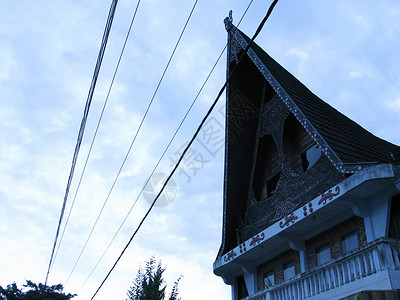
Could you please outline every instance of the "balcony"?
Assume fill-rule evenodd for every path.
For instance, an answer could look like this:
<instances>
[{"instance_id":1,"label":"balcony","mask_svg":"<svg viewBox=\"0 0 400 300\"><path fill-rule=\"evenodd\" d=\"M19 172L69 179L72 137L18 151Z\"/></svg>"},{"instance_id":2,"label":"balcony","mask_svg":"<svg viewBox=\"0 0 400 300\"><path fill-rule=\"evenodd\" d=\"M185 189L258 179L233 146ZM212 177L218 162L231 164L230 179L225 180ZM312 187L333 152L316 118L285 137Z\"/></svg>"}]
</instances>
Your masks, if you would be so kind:
<instances>
[{"instance_id":1,"label":"balcony","mask_svg":"<svg viewBox=\"0 0 400 300\"><path fill-rule=\"evenodd\" d=\"M400 289L400 241L385 238L381 238L369 244L364 248L356 250L326 264L305 272L286 282L261 291L256 294L245 298L248 300L273 300L322 299L340 299L349 295L365 290L383 290Z\"/></svg>"}]
</instances>

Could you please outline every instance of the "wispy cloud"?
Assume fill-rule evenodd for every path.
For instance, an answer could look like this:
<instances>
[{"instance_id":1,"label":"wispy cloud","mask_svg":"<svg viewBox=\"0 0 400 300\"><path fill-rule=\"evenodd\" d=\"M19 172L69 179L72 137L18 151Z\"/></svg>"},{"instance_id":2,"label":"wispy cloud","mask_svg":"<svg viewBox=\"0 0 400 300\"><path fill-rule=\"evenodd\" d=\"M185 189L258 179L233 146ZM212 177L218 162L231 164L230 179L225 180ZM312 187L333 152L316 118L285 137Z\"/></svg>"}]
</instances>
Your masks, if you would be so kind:
<instances>
[{"instance_id":1,"label":"wispy cloud","mask_svg":"<svg viewBox=\"0 0 400 300\"><path fill-rule=\"evenodd\" d=\"M5 4L0 24L0 156L0 242L5 247L0 247L0 285L26 280L43 281L58 220L78 131L108 10L108 3L86 0L72 2L16 1ZM385 3L336 1L297 1L280 2L256 42L319 96L375 133L400 143L396 129L400 126L399 119L393 112L400 109L399 87L399 4L394 0ZM122 60L65 236L50 278L52 283L64 283L108 193L194 1L182 3L176 0L163 2L153 0L142 3ZM170 285L180 274L184 275L180 288L183 299L220 299L229 297L230 288L212 273L212 264L221 241L223 168L223 149L214 157L202 152L208 162L188 181L184 174L174 176L178 190L176 198L169 206L155 209L99 295L99 299L123 298L140 264L154 253L168 269L165 274ZM236 23L248 3L200 1L140 133L90 242L66 289L76 293L118 228L226 42L223 20L232 8ZM120 1L94 97L67 207L68 211L104 101L134 8L135 3ZM157 171L168 173L171 168L171 160L190 137L225 80L225 55ZM98 286L133 232L150 204L142 196L107 254L77 299L88 299ZM267 10L267 3L255 2L240 28L251 36Z\"/></svg>"}]
</instances>

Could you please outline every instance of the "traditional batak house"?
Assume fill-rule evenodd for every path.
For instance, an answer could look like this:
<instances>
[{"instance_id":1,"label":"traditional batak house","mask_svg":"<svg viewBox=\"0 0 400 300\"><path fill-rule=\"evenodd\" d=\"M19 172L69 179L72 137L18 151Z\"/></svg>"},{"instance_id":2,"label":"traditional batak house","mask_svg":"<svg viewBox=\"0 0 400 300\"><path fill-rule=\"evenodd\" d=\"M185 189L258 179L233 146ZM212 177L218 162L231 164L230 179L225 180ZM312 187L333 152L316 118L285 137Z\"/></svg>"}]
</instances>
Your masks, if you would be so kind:
<instances>
[{"instance_id":1,"label":"traditional batak house","mask_svg":"<svg viewBox=\"0 0 400 300\"><path fill-rule=\"evenodd\" d=\"M214 273L222 278L232 289L232 299L369 299L363 297L380 295L381 299L399 299L397 291L400 287L400 148L373 135L320 99L258 46L254 42L239 64L238 59L251 40L234 26L229 18L225 21L229 40L227 75L236 67L227 89L223 232L221 246L214 264Z\"/></svg>"}]
</instances>

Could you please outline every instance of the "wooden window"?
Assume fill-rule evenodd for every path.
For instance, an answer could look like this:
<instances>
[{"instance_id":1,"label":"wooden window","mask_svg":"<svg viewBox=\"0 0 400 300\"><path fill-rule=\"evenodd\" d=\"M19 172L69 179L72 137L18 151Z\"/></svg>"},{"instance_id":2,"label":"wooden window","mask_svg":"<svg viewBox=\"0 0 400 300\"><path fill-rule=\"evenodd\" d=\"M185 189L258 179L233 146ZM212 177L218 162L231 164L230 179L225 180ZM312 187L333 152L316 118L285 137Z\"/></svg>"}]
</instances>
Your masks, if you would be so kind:
<instances>
[{"instance_id":1,"label":"wooden window","mask_svg":"<svg viewBox=\"0 0 400 300\"><path fill-rule=\"evenodd\" d=\"M331 257L330 248L329 244L325 244L325 245L316 249L317 266L325 263L331 260Z\"/></svg>"},{"instance_id":2,"label":"wooden window","mask_svg":"<svg viewBox=\"0 0 400 300\"><path fill-rule=\"evenodd\" d=\"M272 271L264 273L263 278L264 284L264 288L268 288L272 287L275 283L274 273L275 272Z\"/></svg>"},{"instance_id":3,"label":"wooden window","mask_svg":"<svg viewBox=\"0 0 400 300\"><path fill-rule=\"evenodd\" d=\"M358 236L356 232L352 232L343 236L341 240L341 245L343 254L345 254L359 248Z\"/></svg>"},{"instance_id":4,"label":"wooden window","mask_svg":"<svg viewBox=\"0 0 400 300\"><path fill-rule=\"evenodd\" d=\"M291 261L283 266L283 276L285 281L290 279L294 277L296 275L295 270L295 266L294 261Z\"/></svg>"}]
</instances>

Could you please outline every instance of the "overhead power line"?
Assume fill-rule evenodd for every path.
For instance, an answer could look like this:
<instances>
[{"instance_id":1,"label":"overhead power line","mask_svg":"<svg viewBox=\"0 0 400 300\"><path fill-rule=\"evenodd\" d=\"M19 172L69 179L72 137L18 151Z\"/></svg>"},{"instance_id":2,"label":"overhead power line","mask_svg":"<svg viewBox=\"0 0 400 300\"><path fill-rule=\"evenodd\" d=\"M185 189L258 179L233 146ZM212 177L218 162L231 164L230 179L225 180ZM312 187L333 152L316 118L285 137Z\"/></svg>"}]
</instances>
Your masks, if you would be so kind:
<instances>
[{"instance_id":1,"label":"overhead power line","mask_svg":"<svg viewBox=\"0 0 400 300\"><path fill-rule=\"evenodd\" d=\"M228 83L232 77L243 58L247 53L255 39L261 31L264 25L273 11L273 9L279 0L274 0L270 6L265 17L261 22L252 38L245 49L241 54L237 64L232 71L222 87L213 103L202 120L197 129L179 158L174 167L165 181L162 187L134 232L126 245L119 256L106 276L94 294L91 299L95 297L116 266L134 238L153 208L156 202L166 187L169 181L172 177L179 166L185 155L189 149L199 133L202 127L213 110L224 91Z\"/></svg>"},{"instance_id":2,"label":"overhead power line","mask_svg":"<svg viewBox=\"0 0 400 300\"><path fill-rule=\"evenodd\" d=\"M58 253L65 233L77 196L88 162L98 132L108 100L110 95L111 90L117 74L122 57L126 47L127 42L129 38L132 27L141 1L139 0L134 11L127 34L117 63L110 85L108 91L101 113L98 121L92 141L90 146L80 178L74 196L64 227L58 246L55 256L53 260L55 261Z\"/></svg>"},{"instance_id":3,"label":"overhead power line","mask_svg":"<svg viewBox=\"0 0 400 300\"><path fill-rule=\"evenodd\" d=\"M131 207L125 217L117 231L108 245L102 255L81 287L81 290L99 264L103 258L119 232L122 228L126 221L136 204L143 192L151 177L155 172L162 160L166 153L176 136L188 115L199 96L208 80L214 70L226 48L226 45L223 50L220 54L217 60L213 66L205 81L190 106L175 132L167 145L158 161L154 167L148 178L145 182L142 188Z\"/></svg>"},{"instance_id":4,"label":"overhead power line","mask_svg":"<svg viewBox=\"0 0 400 300\"><path fill-rule=\"evenodd\" d=\"M87 119L95 88L100 70L101 65L102 61L105 51L114 16L118 0L113 0L110 8L99 52L90 88L89 89L83 116L81 123L80 129L78 135L69 176L65 193L62 207L58 224L56 234L54 241L51 255L46 276L45 285L47 285L48 278L53 260L55 250L61 225L65 210L65 208L68 197L70 186L72 181L77 159L82 141Z\"/></svg>"},{"instance_id":5,"label":"overhead power line","mask_svg":"<svg viewBox=\"0 0 400 300\"><path fill-rule=\"evenodd\" d=\"M104 209L113 190L123 168L132 149L134 144L143 124L158 91L173 58L179 44L181 40L192 15L197 4L198 0L196 0L192 8L183 28L168 61L166 66L158 83L151 99L148 105L133 139L126 154L114 180L106 198L94 223L82 249L74 265L72 270L69 275L67 281L68 282L78 263L92 235L102 213Z\"/></svg>"},{"instance_id":6,"label":"overhead power line","mask_svg":"<svg viewBox=\"0 0 400 300\"><path fill-rule=\"evenodd\" d=\"M222 50L219 55L202 85L195 97L184 116L177 128L170 140L152 171L145 182L142 188L131 207L122 222L118 229L102 254L84 282L81 287L80 290L84 287L87 282L104 257L113 242L125 223L136 204L143 192L150 179L155 172L165 155L176 136L197 100L199 97L208 81L215 69L227 47L227 43ZM238 28L248 10L252 4L254 0L251 0L238 23L237 26Z\"/></svg>"}]
</instances>

